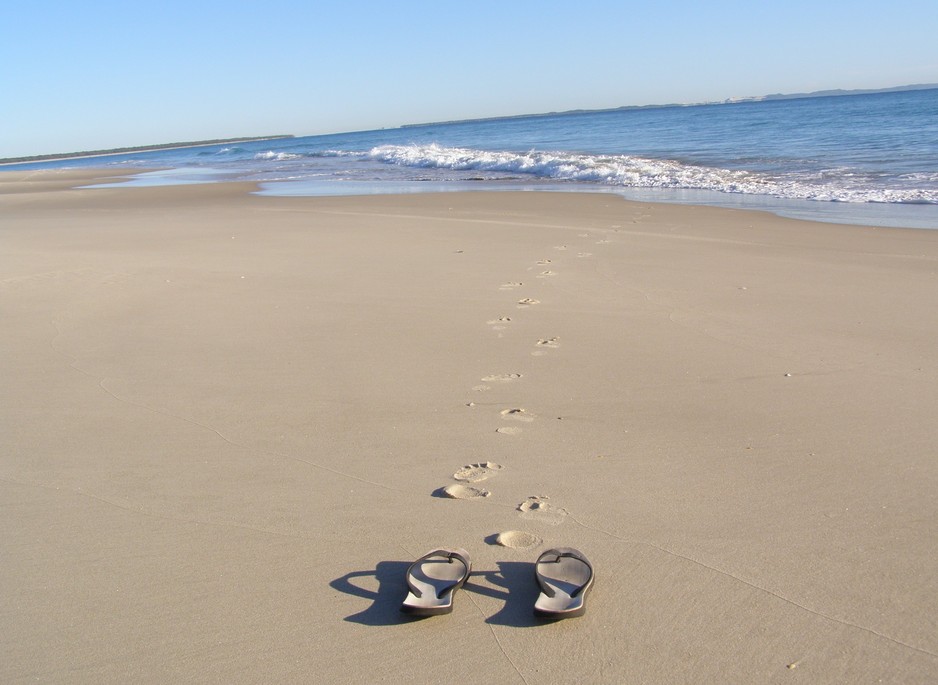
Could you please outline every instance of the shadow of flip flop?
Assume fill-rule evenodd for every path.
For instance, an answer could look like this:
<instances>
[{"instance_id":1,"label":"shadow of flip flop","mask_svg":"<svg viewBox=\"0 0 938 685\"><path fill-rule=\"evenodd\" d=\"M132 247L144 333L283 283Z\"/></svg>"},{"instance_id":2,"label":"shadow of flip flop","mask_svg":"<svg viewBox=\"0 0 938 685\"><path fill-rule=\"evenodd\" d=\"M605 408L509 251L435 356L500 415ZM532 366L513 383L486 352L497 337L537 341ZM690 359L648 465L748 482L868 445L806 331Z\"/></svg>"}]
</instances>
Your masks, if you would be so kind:
<instances>
[{"instance_id":1,"label":"shadow of flip flop","mask_svg":"<svg viewBox=\"0 0 938 685\"><path fill-rule=\"evenodd\" d=\"M533 627L543 624L533 615L533 607L539 593L535 578L533 564L528 562L511 562L499 561L497 572L486 572L484 576L488 582L505 590L498 594L506 599L503 606L497 613L486 619L488 624L516 627Z\"/></svg>"},{"instance_id":2,"label":"shadow of flip flop","mask_svg":"<svg viewBox=\"0 0 938 685\"><path fill-rule=\"evenodd\" d=\"M373 571L365 571L351 572L332 581L328 584L340 592L365 599L371 600L371 605L358 613L347 616L344 620L364 625L375 626L397 625L409 622L413 619L400 613L400 604L406 592L405 575L411 562L401 561L383 561L378 563ZM359 586L354 581L361 578L374 578L378 584L377 590L372 590Z\"/></svg>"}]
</instances>

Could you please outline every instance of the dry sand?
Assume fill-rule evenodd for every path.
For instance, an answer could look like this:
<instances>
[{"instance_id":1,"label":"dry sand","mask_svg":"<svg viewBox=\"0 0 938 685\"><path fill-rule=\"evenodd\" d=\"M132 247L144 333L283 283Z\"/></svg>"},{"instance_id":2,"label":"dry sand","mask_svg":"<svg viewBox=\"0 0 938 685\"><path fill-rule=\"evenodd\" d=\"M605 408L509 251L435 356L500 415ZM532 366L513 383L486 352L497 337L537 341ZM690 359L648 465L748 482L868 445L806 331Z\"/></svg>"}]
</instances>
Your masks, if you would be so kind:
<instances>
[{"instance_id":1,"label":"dry sand","mask_svg":"<svg viewBox=\"0 0 938 685\"><path fill-rule=\"evenodd\" d=\"M79 173L0 175L0 294L2 301L0 680L5 683L245 682L586 683L935 683L938 669L938 232L812 224L742 211L629 203L608 195L511 193L327 198L252 197L246 184L71 191ZM592 558L598 576L585 617L548 624L533 619L533 560L550 546L575 546ZM409 561L439 546L467 548L475 570L449 616L414 621L398 614Z\"/></svg>"}]
</instances>

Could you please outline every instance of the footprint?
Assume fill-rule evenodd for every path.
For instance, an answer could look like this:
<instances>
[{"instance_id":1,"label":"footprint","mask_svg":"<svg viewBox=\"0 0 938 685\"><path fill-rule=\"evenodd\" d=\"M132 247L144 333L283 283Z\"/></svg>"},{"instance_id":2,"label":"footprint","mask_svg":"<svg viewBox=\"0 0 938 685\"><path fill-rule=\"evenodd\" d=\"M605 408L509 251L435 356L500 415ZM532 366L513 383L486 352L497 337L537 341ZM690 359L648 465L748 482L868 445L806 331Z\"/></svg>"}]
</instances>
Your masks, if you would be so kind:
<instances>
[{"instance_id":1,"label":"footprint","mask_svg":"<svg viewBox=\"0 0 938 685\"><path fill-rule=\"evenodd\" d=\"M535 416L522 408L511 408L500 411L500 413L504 418L509 419L526 422L530 422L534 420Z\"/></svg>"},{"instance_id":2,"label":"footprint","mask_svg":"<svg viewBox=\"0 0 938 685\"><path fill-rule=\"evenodd\" d=\"M522 432L522 430L520 427L510 426L506 426L498 428L494 432L507 435L516 435Z\"/></svg>"},{"instance_id":3,"label":"footprint","mask_svg":"<svg viewBox=\"0 0 938 685\"><path fill-rule=\"evenodd\" d=\"M552 525L558 525L563 522L568 514L566 510L556 506L546 500L550 499L546 496L531 496L521 503L517 508L522 518L538 521Z\"/></svg>"},{"instance_id":4,"label":"footprint","mask_svg":"<svg viewBox=\"0 0 938 685\"><path fill-rule=\"evenodd\" d=\"M511 318L507 316L503 316L496 319L490 320L485 323L491 326L493 331L501 331L506 329L507 324L511 322Z\"/></svg>"},{"instance_id":5,"label":"footprint","mask_svg":"<svg viewBox=\"0 0 938 685\"><path fill-rule=\"evenodd\" d=\"M544 259L537 261L538 266L539 265L546 265L552 263L552 259Z\"/></svg>"},{"instance_id":6,"label":"footprint","mask_svg":"<svg viewBox=\"0 0 938 685\"><path fill-rule=\"evenodd\" d=\"M475 499L488 497L491 493L485 489L459 484L454 484L442 488L442 495L448 498L457 499Z\"/></svg>"},{"instance_id":7,"label":"footprint","mask_svg":"<svg viewBox=\"0 0 938 685\"><path fill-rule=\"evenodd\" d=\"M535 299L529 298L523 298L516 303L520 306L518 307L524 307L537 304L541 302Z\"/></svg>"},{"instance_id":8,"label":"footprint","mask_svg":"<svg viewBox=\"0 0 938 685\"><path fill-rule=\"evenodd\" d=\"M503 374L496 374L483 377L481 380L485 382L506 382L522 378L522 374L518 373L505 373Z\"/></svg>"},{"instance_id":9,"label":"footprint","mask_svg":"<svg viewBox=\"0 0 938 685\"><path fill-rule=\"evenodd\" d=\"M584 258L592 256L592 253L588 252L581 252L576 255L580 258Z\"/></svg>"},{"instance_id":10,"label":"footprint","mask_svg":"<svg viewBox=\"0 0 938 685\"><path fill-rule=\"evenodd\" d=\"M487 385L477 385L472 387L472 390L478 392L483 392L487 391L491 389L491 387Z\"/></svg>"},{"instance_id":11,"label":"footprint","mask_svg":"<svg viewBox=\"0 0 938 685\"><path fill-rule=\"evenodd\" d=\"M554 246L554 249L559 250L566 250L568 246L564 245L557 245L559 246Z\"/></svg>"},{"instance_id":12,"label":"footprint","mask_svg":"<svg viewBox=\"0 0 938 685\"><path fill-rule=\"evenodd\" d=\"M513 531L505 531L498 534L495 539L495 543L501 546L514 549L527 549L541 544L543 540L534 534L522 531Z\"/></svg>"},{"instance_id":13,"label":"footprint","mask_svg":"<svg viewBox=\"0 0 938 685\"><path fill-rule=\"evenodd\" d=\"M491 462L483 462L485 463L470 464L463 467L453 474L453 479L473 483L485 480L497 474L503 467L497 463Z\"/></svg>"},{"instance_id":14,"label":"footprint","mask_svg":"<svg viewBox=\"0 0 938 685\"><path fill-rule=\"evenodd\" d=\"M499 289L502 290L508 290L523 286L523 282L509 282L501 285Z\"/></svg>"},{"instance_id":15,"label":"footprint","mask_svg":"<svg viewBox=\"0 0 938 685\"><path fill-rule=\"evenodd\" d=\"M547 339L540 339L536 342L536 346L540 347L544 347L553 349L559 347L559 337L552 337Z\"/></svg>"},{"instance_id":16,"label":"footprint","mask_svg":"<svg viewBox=\"0 0 938 685\"><path fill-rule=\"evenodd\" d=\"M550 277L558 274L555 272L550 270L546 270L542 272L536 277L541 278L543 278Z\"/></svg>"}]
</instances>

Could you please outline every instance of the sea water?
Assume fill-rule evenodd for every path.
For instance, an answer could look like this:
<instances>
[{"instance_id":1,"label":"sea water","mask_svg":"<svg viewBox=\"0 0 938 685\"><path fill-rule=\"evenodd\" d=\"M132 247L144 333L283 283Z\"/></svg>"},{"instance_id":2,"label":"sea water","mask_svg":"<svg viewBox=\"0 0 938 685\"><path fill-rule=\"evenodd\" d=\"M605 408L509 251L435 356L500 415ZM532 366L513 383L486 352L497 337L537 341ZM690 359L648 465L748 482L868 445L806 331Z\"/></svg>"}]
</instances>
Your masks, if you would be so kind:
<instances>
[{"instance_id":1,"label":"sea water","mask_svg":"<svg viewBox=\"0 0 938 685\"><path fill-rule=\"evenodd\" d=\"M246 180L260 182L262 195L339 195L485 189L610 191L637 200L704 204L759 209L809 219L891 226L938 228L938 89L854 95L575 112L419 125L389 129L46 162L29 167L101 166L133 169L160 168L159 172L139 173L125 185L188 183Z\"/></svg>"}]
</instances>

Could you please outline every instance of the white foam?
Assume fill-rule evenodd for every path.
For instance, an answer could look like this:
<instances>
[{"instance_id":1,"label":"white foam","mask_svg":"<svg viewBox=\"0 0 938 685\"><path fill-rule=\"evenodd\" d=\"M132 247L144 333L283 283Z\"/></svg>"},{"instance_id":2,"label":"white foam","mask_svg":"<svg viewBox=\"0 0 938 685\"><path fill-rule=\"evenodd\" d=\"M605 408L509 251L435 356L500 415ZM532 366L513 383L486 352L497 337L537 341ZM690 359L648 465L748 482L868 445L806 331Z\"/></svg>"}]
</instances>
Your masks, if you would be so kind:
<instances>
[{"instance_id":1,"label":"white foam","mask_svg":"<svg viewBox=\"0 0 938 685\"><path fill-rule=\"evenodd\" d=\"M371 160L405 167L522 174L555 180L597 183L622 187L708 190L729 193L769 195L786 198L850 202L874 202L938 204L938 189L921 188L924 180L938 187L938 174L928 174L927 180L917 174L906 179L899 178L894 187L871 184L869 179L857 177L847 169L832 169L817 173L795 173L773 176L750 171L722 169L691 165L669 160L649 159L627 155L593 155L559 152L530 151L525 153L413 144L409 145L386 145L372 148L367 156Z\"/></svg>"},{"instance_id":2,"label":"white foam","mask_svg":"<svg viewBox=\"0 0 938 685\"><path fill-rule=\"evenodd\" d=\"M257 153L253 156L255 160L261 160L284 161L300 159L304 156L298 154L282 152L267 151L265 152Z\"/></svg>"}]
</instances>

